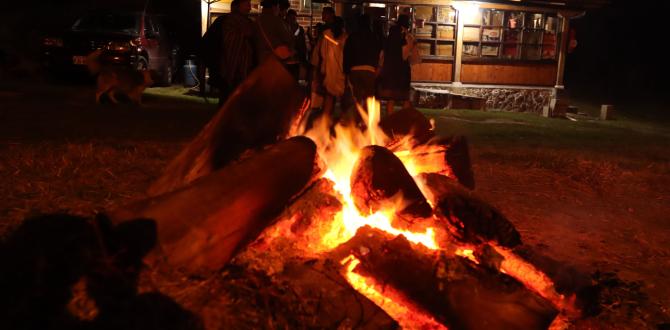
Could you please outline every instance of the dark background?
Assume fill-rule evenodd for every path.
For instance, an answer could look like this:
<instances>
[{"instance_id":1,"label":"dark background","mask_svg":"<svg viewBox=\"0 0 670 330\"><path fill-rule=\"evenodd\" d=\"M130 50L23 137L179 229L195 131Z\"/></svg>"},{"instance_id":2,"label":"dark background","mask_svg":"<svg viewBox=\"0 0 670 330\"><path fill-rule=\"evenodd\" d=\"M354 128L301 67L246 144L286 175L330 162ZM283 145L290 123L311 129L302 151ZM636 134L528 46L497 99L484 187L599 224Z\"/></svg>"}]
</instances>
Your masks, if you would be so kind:
<instances>
[{"instance_id":1,"label":"dark background","mask_svg":"<svg viewBox=\"0 0 670 330\"><path fill-rule=\"evenodd\" d=\"M670 36L663 33L670 30L670 13L664 1L631 1L613 0L609 7L588 11L584 17L571 21L571 26L575 27L578 45L567 58L565 74L565 85L571 95L598 103L619 103L627 106L638 105L639 111L648 111L657 112L667 109L661 98L667 94L668 68L670 61Z\"/></svg>"},{"instance_id":2,"label":"dark background","mask_svg":"<svg viewBox=\"0 0 670 330\"><path fill-rule=\"evenodd\" d=\"M565 86L569 96L597 104L612 103L630 106L636 105L634 112L665 113L662 98L666 92L670 51L670 14L664 1L634 1L612 0L609 6L599 9L588 10L585 16L570 23L576 29L577 47L567 58L565 77ZM93 8L136 8L141 11L146 1L130 0L68 0L54 1L39 0L3 2L5 9L0 12L0 48L18 57L29 59L36 57L41 36L56 33L71 25L79 15ZM199 37L200 15L200 0L152 0L149 7L152 11L166 14L171 18L173 30L185 55L195 53Z\"/></svg>"},{"instance_id":3,"label":"dark background","mask_svg":"<svg viewBox=\"0 0 670 330\"><path fill-rule=\"evenodd\" d=\"M52 35L58 36L60 32L69 27L83 14L90 10L97 9L143 10L146 3L145 0L60 0L54 1L44 0L20 1L12 0L11 2L3 2L4 9L0 10L0 48L9 48L9 52L18 52L20 56L28 58L35 57L39 50L40 42L42 37ZM164 14L169 18L170 33L175 35L185 53L193 53L196 48L200 30L200 0L150 0L148 10L155 13Z\"/></svg>"}]
</instances>

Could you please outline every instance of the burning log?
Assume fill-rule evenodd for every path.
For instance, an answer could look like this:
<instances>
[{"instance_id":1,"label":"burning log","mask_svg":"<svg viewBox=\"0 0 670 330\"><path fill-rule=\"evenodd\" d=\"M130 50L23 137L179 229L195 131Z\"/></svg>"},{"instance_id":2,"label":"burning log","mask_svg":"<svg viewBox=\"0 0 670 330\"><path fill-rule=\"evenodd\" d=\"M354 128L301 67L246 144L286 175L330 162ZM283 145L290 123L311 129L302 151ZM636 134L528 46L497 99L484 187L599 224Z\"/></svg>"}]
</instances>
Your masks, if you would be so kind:
<instances>
[{"instance_id":1,"label":"burning log","mask_svg":"<svg viewBox=\"0 0 670 330\"><path fill-rule=\"evenodd\" d=\"M338 272L335 264L319 262L290 262L284 267L284 271L276 276L283 280L302 301L309 316L309 323L301 324L300 328L306 326L310 328L333 329L351 328L356 329L397 329L397 323L387 314L367 298L352 288Z\"/></svg>"},{"instance_id":2,"label":"burning log","mask_svg":"<svg viewBox=\"0 0 670 330\"><path fill-rule=\"evenodd\" d=\"M380 121L379 125L387 136L396 139L411 135L414 140L418 143L424 143L426 142L435 136L430 121L420 112L412 108L404 108L385 117Z\"/></svg>"},{"instance_id":3,"label":"burning log","mask_svg":"<svg viewBox=\"0 0 670 330\"><path fill-rule=\"evenodd\" d=\"M321 169L317 168L317 157L315 144L307 138L297 137L279 143L248 158L204 177L179 190L128 205L110 213L110 218L116 223L135 218L146 218L155 220L157 224L159 249L154 249L150 256L152 260L162 253L170 264L183 268L192 273L202 270L216 270L221 268L235 252L252 240L277 216L290 201L318 176Z\"/></svg>"},{"instance_id":4,"label":"burning log","mask_svg":"<svg viewBox=\"0 0 670 330\"><path fill-rule=\"evenodd\" d=\"M591 316L597 314L599 308L598 303L600 292L600 288L592 282L591 276L588 272L574 266L567 262L556 260L535 250L531 247L527 245L522 245L515 248L513 252L527 262L531 264L548 276L554 284L556 292L566 297L574 297L574 306L581 312L583 316Z\"/></svg>"},{"instance_id":5,"label":"burning log","mask_svg":"<svg viewBox=\"0 0 670 330\"><path fill-rule=\"evenodd\" d=\"M411 136L414 146L426 145L429 148L417 148L418 153L426 149L438 152L447 150L444 157L445 165L450 168L437 171L431 171L444 174L448 172L454 175L461 184L473 190L475 186L474 177L471 166L468 143L466 138L462 136L454 136L435 139L435 134L431 122L420 112L412 108L406 108L393 113L383 118L379 125L387 136L391 137L391 142L387 147L394 152L397 151L398 144L405 144L404 137ZM442 146L445 148L430 148L430 146Z\"/></svg>"},{"instance_id":6,"label":"burning log","mask_svg":"<svg viewBox=\"0 0 670 330\"><path fill-rule=\"evenodd\" d=\"M431 193L428 197L437 208L438 213L441 213L456 231L459 239L464 242L475 243L494 241L500 246L509 247L518 246L521 242L520 235L511 222L499 211L478 197L471 191L463 188L448 177L436 174L423 174L419 177L425 184Z\"/></svg>"},{"instance_id":7,"label":"burning log","mask_svg":"<svg viewBox=\"0 0 670 330\"><path fill-rule=\"evenodd\" d=\"M401 161L388 149L378 146L368 146L362 149L358 160L351 175L351 189L354 202L359 211L373 213L385 207L394 206L393 198L403 197L404 205L398 212L418 217L429 217L432 213L432 209Z\"/></svg>"},{"instance_id":8,"label":"burning log","mask_svg":"<svg viewBox=\"0 0 670 330\"><path fill-rule=\"evenodd\" d=\"M469 152L469 148L467 140L464 136L453 136L447 138L441 139L438 143L446 146L447 151L445 157L445 162L450 168L451 172L457 179L459 183L468 188L473 189L475 188L475 182Z\"/></svg>"},{"instance_id":9,"label":"burning log","mask_svg":"<svg viewBox=\"0 0 670 330\"><path fill-rule=\"evenodd\" d=\"M167 167L161 177L152 184L148 191L149 196L156 196L176 189L216 170L239 158L242 153L249 149L257 149L275 142L286 135L291 125L291 121L299 111L304 97L290 75L277 60L268 60L255 70L233 94L210 122L204 127L200 133Z\"/></svg>"},{"instance_id":10,"label":"burning log","mask_svg":"<svg viewBox=\"0 0 670 330\"><path fill-rule=\"evenodd\" d=\"M457 180L460 184L470 189L475 189L475 182L469 155L469 150L467 139L461 136L454 136L450 137L435 139L425 144L415 145L409 149L404 144L402 140L395 140L386 146L404 161L408 160L414 165L412 174L414 176L423 173L436 173L452 177Z\"/></svg>"},{"instance_id":11,"label":"burning log","mask_svg":"<svg viewBox=\"0 0 670 330\"><path fill-rule=\"evenodd\" d=\"M334 252L336 259L351 253L361 262L353 271L372 278L381 285L389 286L405 300L414 302L419 312L427 312L450 329L546 329L559 313L550 303L524 287L521 283L504 274L491 271L482 267L476 267L466 259L458 257L446 257L417 246L413 246L402 236L393 237L378 230L363 226L354 237Z\"/></svg>"}]
</instances>

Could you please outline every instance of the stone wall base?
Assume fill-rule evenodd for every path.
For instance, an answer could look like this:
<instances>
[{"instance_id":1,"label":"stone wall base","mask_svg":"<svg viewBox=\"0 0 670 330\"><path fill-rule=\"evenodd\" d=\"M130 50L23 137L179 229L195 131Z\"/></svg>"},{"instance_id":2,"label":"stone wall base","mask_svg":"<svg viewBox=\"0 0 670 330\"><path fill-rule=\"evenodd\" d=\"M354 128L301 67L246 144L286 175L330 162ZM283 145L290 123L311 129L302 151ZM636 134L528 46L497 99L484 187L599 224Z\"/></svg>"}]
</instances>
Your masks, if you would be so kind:
<instances>
[{"instance_id":1,"label":"stone wall base","mask_svg":"<svg viewBox=\"0 0 670 330\"><path fill-rule=\"evenodd\" d=\"M518 112L528 112L542 114L543 107L550 106L551 99L555 97L555 92L553 88L513 87L508 86L498 87L458 86L442 85L420 84L413 84L414 96L414 101L418 107L439 108L450 108L454 109L463 108L469 109L494 110Z\"/></svg>"}]
</instances>

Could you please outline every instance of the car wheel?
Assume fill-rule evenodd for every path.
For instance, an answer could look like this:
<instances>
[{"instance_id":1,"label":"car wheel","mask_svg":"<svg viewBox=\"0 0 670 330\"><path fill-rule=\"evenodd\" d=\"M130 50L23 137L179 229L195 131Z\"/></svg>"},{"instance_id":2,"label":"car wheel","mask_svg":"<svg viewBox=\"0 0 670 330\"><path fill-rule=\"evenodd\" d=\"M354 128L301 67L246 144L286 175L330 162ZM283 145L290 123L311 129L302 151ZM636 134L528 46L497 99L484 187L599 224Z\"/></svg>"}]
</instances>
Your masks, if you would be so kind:
<instances>
[{"instance_id":1,"label":"car wheel","mask_svg":"<svg viewBox=\"0 0 670 330\"><path fill-rule=\"evenodd\" d=\"M147 70L148 68L147 60L145 58L141 57L140 57L137 62L136 66L136 70L140 70L139 71L143 70Z\"/></svg>"}]
</instances>

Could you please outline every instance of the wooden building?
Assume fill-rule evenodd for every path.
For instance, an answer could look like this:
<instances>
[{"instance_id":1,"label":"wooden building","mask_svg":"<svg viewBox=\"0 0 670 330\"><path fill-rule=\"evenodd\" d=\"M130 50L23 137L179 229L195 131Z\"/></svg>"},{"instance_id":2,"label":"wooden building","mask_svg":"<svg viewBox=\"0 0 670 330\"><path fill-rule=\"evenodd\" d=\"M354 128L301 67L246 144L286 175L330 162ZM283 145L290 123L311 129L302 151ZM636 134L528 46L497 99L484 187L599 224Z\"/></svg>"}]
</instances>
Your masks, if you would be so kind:
<instances>
[{"instance_id":1,"label":"wooden building","mask_svg":"<svg viewBox=\"0 0 670 330\"><path fill-rule=\"evenodd\" d=\"M570 21L584 16L587 11L606 5L609 0L524 0L480 1L432 0L376 0L372 2L349 0L333 0L337 14L349 21L354 21L356 16L366 12L372 17L376 28L388 31L388 27L402 14L409 15L422 58L422 63L412 66L412 84L416 92L416 102L426 106L449 107L472 106L469 101L477 108L517 111L542 112L562 103L557 98L564 86L563 81L567 53L570 45ZM313 4L308 0L291 0L291 7L299 12L301 24L309 26L310 8L314 8L314 23L320 21L321 4ZM226 11L229 0L224 0L213 4L213 16Z\"/></svg>"},{"instance_id":2,"label":"wooden building","mask_svg":"<svg viewBox=\"0 0 670 330\"><path fill-rule=\"evenodd\" d=\"M297 11L298 15L298 22L305 28L309 27L311 24L315 24L321 21L321 10L323 6L328 5L321 2L327 2L323 0L317 4L316 0L313 4L311 0L289 0L292 9ZM203 35L209 24L220 15L230 12L230 5L233 0L201 0L201 31ZM252 7L251 16L254 16L260 14L260 0L251 0ZM313 13L313 20L311 19Z\"/></svg>"},{"instance_id":3,"label":"wooden building","mask_svg":"<svg viewBox=\"0 0 670 330\"><path fill-rule=\"evenodd\" d=\"M412 66L412 79L418 105L441 107L472 107L480 109L492 109L537 112L559 110L554 108L562 104L558 96L564 87L563 77L570 40L570 21L581 17L589 10L605 5L607 0L484 1L422 0L359 2L350 2L346 0L335 0L337 12L345 16L367 13L377 20L377 25L389 25L401 14L409 15L413 23L412 28L422 55L422 63Z\"/></svg>"}]
</instances>

